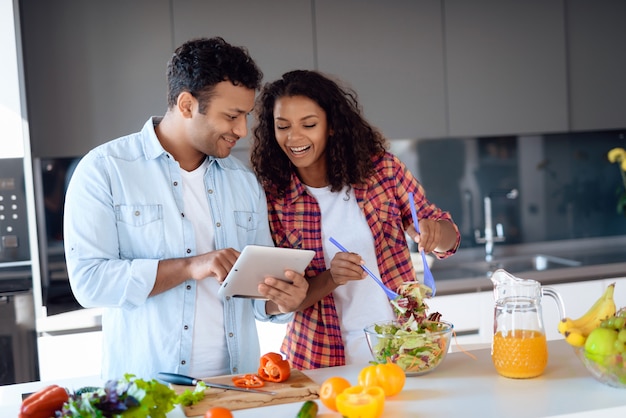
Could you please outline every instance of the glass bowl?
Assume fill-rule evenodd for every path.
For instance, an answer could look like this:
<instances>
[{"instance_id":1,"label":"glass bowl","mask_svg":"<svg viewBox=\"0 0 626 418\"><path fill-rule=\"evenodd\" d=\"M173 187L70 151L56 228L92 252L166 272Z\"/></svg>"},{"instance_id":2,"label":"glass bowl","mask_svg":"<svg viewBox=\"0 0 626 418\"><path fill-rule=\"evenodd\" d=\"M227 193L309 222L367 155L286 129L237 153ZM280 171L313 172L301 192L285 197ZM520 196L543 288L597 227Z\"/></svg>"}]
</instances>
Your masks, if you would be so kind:
<instances>
[{"instance_id":1,"label":"glass bowl","mask_svg":"<svg viewBox=\"0 0 626 418\"><path fill-rule=\"evenodd\" d=\"M364 330L373 359L377 362L393 362L402 368L407 376L416 376L428 373L437 368L444 360L449 350L453 328L451 323L444 321L424 321L428 326L426 330L423 326L419 331L406 331L396 320L368 325Z\"/></svg>"},{"instance_id":2,"label":"glass bowl","mask_svg":"<svg viewBox=\"0 0 626 418\"><path fill-rule=\"evenodd\" d=\"M583 347L575 348L576 354L581 361L594 378L603 383L609 386L617 388L626 388L626 360L622 354L617 354L601 356L587 353Z\"/></svg>"}]
</instances>

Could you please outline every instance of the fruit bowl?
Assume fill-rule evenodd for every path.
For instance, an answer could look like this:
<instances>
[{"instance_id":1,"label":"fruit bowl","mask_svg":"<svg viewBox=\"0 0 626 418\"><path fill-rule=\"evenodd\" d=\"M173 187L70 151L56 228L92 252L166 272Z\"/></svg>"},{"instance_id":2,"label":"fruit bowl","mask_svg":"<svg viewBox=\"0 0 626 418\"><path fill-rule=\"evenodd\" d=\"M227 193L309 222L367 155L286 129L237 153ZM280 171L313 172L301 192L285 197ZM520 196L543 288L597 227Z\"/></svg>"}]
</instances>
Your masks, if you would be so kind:
<instances>
[{"instance_id":1,"label":"fruit bowl","mask_svg":"<svg viewBox=\"0 0 626 418\"><path fill-rule=\"evenodd\" d=\"M389 321L369 325L364 330L373 359L377 362L393 362L402 368L407 376L416 376L428 373L434 370L443 362L449 349L453 328L451 323L444 321L424 321L417 330L408 329L404 324L397 321Z\"/></svg>"},{"instance_id":2,"label":"fruit bowl","mask_svg":"<svg viewBox=\"0 0 626 418\"><path fill-rule=\"evenodd\" d=\"M606 355L593 354L586 351L584 347L575 347L576 354L581 361L594 378L603 383L609 386L617 388L626 388L626 360L621 353Z\"/></svg>"}]
</instances>

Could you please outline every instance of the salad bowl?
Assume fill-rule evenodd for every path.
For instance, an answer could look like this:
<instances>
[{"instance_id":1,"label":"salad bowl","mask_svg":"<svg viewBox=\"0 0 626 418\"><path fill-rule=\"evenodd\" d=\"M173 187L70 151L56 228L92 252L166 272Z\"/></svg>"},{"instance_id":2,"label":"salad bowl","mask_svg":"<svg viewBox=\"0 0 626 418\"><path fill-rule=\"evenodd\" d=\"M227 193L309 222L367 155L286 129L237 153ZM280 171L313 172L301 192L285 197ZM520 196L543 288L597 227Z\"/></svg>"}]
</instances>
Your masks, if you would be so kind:
<instances>
[{"instance_id":1,"label":"salad bowl","mask_svg":"<svg viewBox=\"0 0 626 418\"><path fill-rule=\"evenodd\" d=\"M436 369L444 360L449 350L454 325L445 321L426 321L418 323L414 321L390 321L371 324L364 329L367 341L374 361L379 362L393 362L402 368L407 376L416 376L428 373Z\"/></svg>"}]
</instances>

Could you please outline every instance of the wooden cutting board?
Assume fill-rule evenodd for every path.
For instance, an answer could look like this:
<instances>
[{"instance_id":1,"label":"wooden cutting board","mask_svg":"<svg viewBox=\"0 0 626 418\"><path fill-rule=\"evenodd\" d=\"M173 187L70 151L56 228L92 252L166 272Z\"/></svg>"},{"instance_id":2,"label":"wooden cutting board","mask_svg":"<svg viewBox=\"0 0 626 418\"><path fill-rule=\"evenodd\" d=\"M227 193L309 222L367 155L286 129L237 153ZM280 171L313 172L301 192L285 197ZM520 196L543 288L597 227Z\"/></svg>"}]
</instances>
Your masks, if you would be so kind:
<instances>
[{"instance_id":1,"label":"wooden cutting board","mask_svg":"<svg viewBox=\"0 0 626 418\"><path fill-rule=\"evenodd\" d=\"M318 398L318 394L320 386L298 370L292 369L290 377L287 381L279 383L268 382L260 389L277 392L273 395L252 393L246 393L239 391L211 388L206 389L204 399L195 405L183 408L185 416L201 416L212 407L219 406L235 410L287 403L302 402L306 400ZM232 375L204 379L208 382L227 384L232 385ZM172 389L178 394L190 389L194 387L171 384Z\"/></svg>"}]
</instances>

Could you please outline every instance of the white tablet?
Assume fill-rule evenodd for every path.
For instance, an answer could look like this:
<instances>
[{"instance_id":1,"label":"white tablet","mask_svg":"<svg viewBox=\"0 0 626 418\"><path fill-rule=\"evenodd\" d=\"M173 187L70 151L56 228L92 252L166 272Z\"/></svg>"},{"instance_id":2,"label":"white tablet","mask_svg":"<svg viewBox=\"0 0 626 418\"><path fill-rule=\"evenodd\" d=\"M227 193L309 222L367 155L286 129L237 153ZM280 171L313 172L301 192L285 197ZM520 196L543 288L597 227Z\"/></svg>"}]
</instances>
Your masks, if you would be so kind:
<instances>
[{"instance_id":1,"label":"white tablet","mask_svg":"<svg viewBox=\"0 0 626 418\"><path fill-rule=\"evenodd\" d=\"M260 299L264 297L257 292L257 285L263 281L265 277L270 276L285 280L284 271L287 269L302 273L313 258L315 251L309 250L251 245L246 245L219 289L218 295L222 297L230 296L235 297L256 298Z\"/></svg>"}]
</instances>

